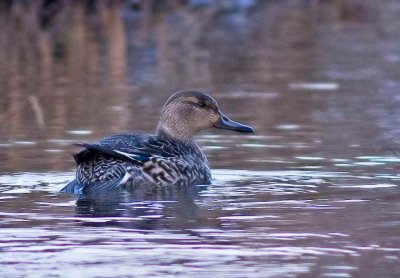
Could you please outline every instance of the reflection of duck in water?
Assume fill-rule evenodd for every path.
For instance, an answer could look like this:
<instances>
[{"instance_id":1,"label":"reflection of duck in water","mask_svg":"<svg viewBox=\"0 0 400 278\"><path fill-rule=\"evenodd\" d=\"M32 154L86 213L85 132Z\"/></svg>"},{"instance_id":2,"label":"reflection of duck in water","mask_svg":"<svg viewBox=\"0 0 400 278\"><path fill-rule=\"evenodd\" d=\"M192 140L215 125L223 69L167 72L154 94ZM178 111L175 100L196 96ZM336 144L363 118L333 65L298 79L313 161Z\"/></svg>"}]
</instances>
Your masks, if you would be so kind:
<instances>
[{"instance_id":1,"label":"reflection of duck in water","mask_svg":"<svg viewBox=\"0 0 400 278\"><path fill-rule=\"evenodd\" d=\"M219 110L217 103L213 98L206 94L193 91L183 91L172 95L164 105L158 125L157 135L146 135L134 133L114 135L103 139L93 144L77 144L85 149L74 156L78 165L75 179L61 190L65 192L79 194L95 190L109 190L115 188L123 188L136 187L144 184L162 187L186 185L207 184L211 183L211 174L206 157L193 139L193 135L202 130L213 127L247 133L254 132L251 127L232 121Z\"/></svg>"},{"instance_id":2,"label":"reflection of duck in water","mask_svg":"<svg viewBox=\"0 0 400 278\"><path fill-rule=\"evenodd\" d=\"M194 202L202 200L201 191L206 189L206 186L190 186L178 188L167 187L165 188L155 188L155 190L149 190L150 186L136 187L134 191L121 190L93 191L86 194L79 195L75 208L76 216L85 218L89 217L93 217L96 219L85 219L80 223L85 226L106 226L132 228L139 229L155 229L158 227L173 227L179 229L185 229L194 226L194 220L199 219L202 209ZM106 219L98 219L102 218L106 217Z\"/></svg>"}]
</instances>

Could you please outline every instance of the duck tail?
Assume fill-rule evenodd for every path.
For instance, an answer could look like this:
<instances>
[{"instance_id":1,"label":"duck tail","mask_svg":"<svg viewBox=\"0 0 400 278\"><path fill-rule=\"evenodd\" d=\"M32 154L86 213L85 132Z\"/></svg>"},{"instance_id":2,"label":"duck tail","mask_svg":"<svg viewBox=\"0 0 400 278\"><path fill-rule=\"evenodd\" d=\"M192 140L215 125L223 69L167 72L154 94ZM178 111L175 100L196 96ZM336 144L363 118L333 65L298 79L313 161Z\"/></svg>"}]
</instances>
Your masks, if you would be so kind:
<instances>
[{"instance_id":1,"label":"duck tail","mask_svg":"<svg viewBox=\"0 0 400 278\"><path fill-rule=\"evenodd\" d=\"M84 185L80 183L80 182L75 179L70 182L64 187L59 191L62 192L72 194L78 194L82 193L82 188L83 190Z\"/></svg>"}]
</instances>

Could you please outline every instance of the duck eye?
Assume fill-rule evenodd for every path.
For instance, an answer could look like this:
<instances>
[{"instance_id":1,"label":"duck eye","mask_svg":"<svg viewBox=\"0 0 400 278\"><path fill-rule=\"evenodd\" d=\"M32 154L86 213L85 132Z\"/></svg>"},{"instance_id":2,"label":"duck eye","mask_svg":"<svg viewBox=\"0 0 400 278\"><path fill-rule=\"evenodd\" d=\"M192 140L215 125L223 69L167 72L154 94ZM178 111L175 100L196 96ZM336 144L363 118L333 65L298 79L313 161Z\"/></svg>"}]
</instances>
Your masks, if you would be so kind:
<instances>
[{"instance_id":1,"label":"duck eye","mask_svg":"<svg viewBox=\"0 0 400 278\"><path fill-rule=\"evenodd\" d=\"M199 105L198 106L202 108L206 108L207 105L205 104L207 103L201 102L197 104Z\"/></svg>"}]
</instances>

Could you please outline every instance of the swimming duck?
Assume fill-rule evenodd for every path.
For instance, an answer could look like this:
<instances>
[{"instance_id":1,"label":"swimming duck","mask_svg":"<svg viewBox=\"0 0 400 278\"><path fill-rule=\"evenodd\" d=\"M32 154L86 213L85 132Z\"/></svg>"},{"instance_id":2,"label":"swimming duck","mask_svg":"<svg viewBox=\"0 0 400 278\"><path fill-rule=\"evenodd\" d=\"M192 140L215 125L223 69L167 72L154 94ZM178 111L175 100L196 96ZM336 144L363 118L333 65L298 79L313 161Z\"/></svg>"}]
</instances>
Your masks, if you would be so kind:
<instances>
[{"instance_id":1,"label":"swimming duck","mask_svg":"<svg viewBox=\"0 0 400 278\"><path fill-rule=\"evenodd\" d=\"M245 133L255 132L251 127L231 120L221 112L215 100L207 94L195 91L183 91L174 94L168 99L163 107L157 129L157 135L148 135L132 133L113 135L91 144L85 143L76 144L84 149L73 156L77 164L76 178L65 186L61 191L74 194L80 194L100 190L106 190L146 184L160 187L205 184L211 184L211 173L206 156L195 142L193 136L200 131L213 127Z\"/></svg>"}]
</instances>

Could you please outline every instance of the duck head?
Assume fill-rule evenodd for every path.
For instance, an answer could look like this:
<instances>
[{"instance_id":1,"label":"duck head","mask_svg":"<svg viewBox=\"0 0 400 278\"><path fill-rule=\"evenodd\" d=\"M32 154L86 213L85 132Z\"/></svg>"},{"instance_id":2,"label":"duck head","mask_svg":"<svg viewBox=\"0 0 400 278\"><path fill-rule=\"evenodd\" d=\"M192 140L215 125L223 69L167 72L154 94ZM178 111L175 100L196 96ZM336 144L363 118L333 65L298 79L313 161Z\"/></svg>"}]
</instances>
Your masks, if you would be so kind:
<instances>
[{"instance_id":1,"label":"duck head","mask_svg":"<svg viewBox=\"0 0 400 278\"><path fill-rule=\"evenodd\" d=\"M200 131L213 127L231 130L244 133L252 133L255 131L251 127L234 121L230 119L221 112L216 101L210 96L204 93L193 91L182 91L174 94L168 99L163 108L157 130L158 135L166 135L185 142L191 140L194 134L198 133Z\"/></svg>"}]
</instances>

